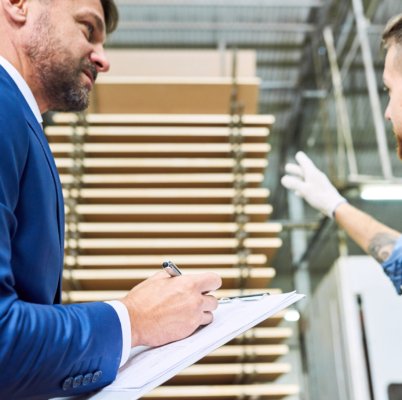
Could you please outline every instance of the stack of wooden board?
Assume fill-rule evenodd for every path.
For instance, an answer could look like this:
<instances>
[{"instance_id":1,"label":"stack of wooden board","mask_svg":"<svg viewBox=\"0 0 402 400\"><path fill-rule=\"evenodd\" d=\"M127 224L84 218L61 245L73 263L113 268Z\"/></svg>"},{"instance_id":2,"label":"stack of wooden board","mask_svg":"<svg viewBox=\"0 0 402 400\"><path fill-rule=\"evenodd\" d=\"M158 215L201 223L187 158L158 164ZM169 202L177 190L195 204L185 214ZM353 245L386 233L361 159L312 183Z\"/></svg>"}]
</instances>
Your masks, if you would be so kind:
<instances>
[{"instance_id":1,"label":"stack of wooden board","mask_svg":"<svg viewBox=\"0 0 402 400\"><path fill-rule=\"evenodd\" d=\"M245 115L242 119L242 145L245 205L243 211L248 220L244 226L245 240L241 241L238 236L239 228L234 217L236 213L234 160L230 138L230 115L180 115L88 114L86 126L75 125L78 116L67 114L55 114L55 124L45 128L65 190L67 222L73 214L75 235L67 235L64 280L64 301L73 302L114 299L123 296L130 288L157 271L164 260L171 259L187 273L214 270L222 276L223 284L217 295L223 296L279 290L267 289L276 272L269 261L281 245L279 224L268 222L272 209L268 203L269 191L261 186L267 165L269 127L275 122L273 116ZM278 326L283 316L283 311L203 359L145 397L157 399L274 399L297 393L298 385L280 385L273 382L280 376L289 372L290 364L276 361L289 350L282 342L292 335L291 329ZM79 140L79 157L72 142ZM240 241L243 246L243 254L238 253Z\"/></svg>"}]
</instances>

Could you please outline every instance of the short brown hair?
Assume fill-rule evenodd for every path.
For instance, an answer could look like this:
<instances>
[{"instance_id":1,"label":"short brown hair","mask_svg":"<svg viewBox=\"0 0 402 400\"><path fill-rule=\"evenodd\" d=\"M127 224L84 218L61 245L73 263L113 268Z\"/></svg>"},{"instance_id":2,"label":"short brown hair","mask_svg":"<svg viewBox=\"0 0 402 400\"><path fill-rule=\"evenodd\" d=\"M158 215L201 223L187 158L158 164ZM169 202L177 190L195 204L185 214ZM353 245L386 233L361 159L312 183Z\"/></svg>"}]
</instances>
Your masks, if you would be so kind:
<instances>
[{"instance_id":1,"label":"short brown hair","mask_svg":"<svg viewBox=\"0 0 402 400\"><path fill-rule=\"evenodd\" d=\"M118 10L114 0L101 0L101 3L104 11L105 19L106 31L108 34L113 32L117 27L119 18Z\"/></svg>"},{"instance_id":2,"label":"short brown hair","mask_svg":"<svg viewBox=\"0 0 402 400\"><path fill-rule=\"evenodd\" d=\"M402 13L391 18L386 25L382 35L382 43L385 49L389 48L391 44L397 44L402 46Z\"/></svg>"}]
</instances>

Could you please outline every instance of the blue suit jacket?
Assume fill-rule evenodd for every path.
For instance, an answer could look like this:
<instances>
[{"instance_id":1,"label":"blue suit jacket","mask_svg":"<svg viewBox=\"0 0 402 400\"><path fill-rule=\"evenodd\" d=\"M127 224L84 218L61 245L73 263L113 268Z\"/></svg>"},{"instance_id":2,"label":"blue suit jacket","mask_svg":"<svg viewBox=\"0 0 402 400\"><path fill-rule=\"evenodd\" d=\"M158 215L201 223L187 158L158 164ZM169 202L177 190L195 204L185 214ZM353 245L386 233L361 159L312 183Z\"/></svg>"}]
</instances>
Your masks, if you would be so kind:
<instances>
[{"instance_id":1,"label":"blue suit jacket","mask_svg":"<svg viewBox=\"0 0 402 400\"><path fill-rule=\"evenodd\" d=\"M114 380L120 360L122 342L120 322L114 309L106 303L92 303L60 306L64 237L64 209L61 186L55 164L46 139L42 130L21 93L6 71L0 65L0 399L43 398L74 395L94 390L107 384Z\"/></svg>"}]
</instances>

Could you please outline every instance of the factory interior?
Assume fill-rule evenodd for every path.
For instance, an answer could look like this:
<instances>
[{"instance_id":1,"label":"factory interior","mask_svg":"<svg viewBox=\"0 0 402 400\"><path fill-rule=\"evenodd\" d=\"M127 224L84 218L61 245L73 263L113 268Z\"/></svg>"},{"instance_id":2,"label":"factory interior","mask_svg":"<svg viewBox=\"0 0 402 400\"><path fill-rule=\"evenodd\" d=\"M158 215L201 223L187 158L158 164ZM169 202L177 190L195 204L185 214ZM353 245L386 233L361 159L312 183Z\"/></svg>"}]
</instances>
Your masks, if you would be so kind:
<instances>
[{"instance_id":1,"label":"factory interior","mask_svg":"<svg viewBox=\"0 0 402 400\"><path fill-rule=\"evenodd\" d=\"M402 2L393 0L116 0L120 17L118 28L107 39L105 47L112 69L98 76L87 113L49 113L45 119L45 129L63 184L66 212L66 238L63 297L65 303L115 299L154 273L165 259L171 259L187 273L211 270L223 276L219 297L266 292L276 294L296 291L306 297L230 341L145 395L144 399L293 400L402 400L402 376L400 367L401 301L379 264L369 256L332 220L281 185L286 163L294 162L297 151L305 152L348 202L398 231L402 231L402 161L398 158L392 125L384 116L389 96L383 89L384 50L380 40L388 19L402 12Z\"/></svg>"}]
</instances>

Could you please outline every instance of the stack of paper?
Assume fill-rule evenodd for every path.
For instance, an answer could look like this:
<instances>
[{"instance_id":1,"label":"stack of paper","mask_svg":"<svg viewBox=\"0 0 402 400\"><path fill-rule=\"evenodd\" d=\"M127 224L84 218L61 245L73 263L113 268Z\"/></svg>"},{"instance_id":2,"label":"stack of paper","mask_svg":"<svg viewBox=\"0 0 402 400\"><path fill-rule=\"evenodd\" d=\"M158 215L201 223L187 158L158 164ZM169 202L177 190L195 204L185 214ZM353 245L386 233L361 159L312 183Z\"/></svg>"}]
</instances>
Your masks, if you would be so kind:
<instances>
[{"instance_id":1,"label":"stack of paper","mask_svg":"<svg viewBox=\"0 0 402 400\"><path fill-rule=\"evenodd\" d=\"M134 348L130 358L126 364L121 368L115 381L100 392L90 397L94 400L107 399L120 400L118 399L131 400L137 399L171 378L185 368L196 362L211 352L259 323L304 297L305 296L293 292L284 294L263 296L260 300L248 301L237 299L221 304L214 313L214 322L198 330L188 338L156 348Z\"/></svg>"}]
</instances>

